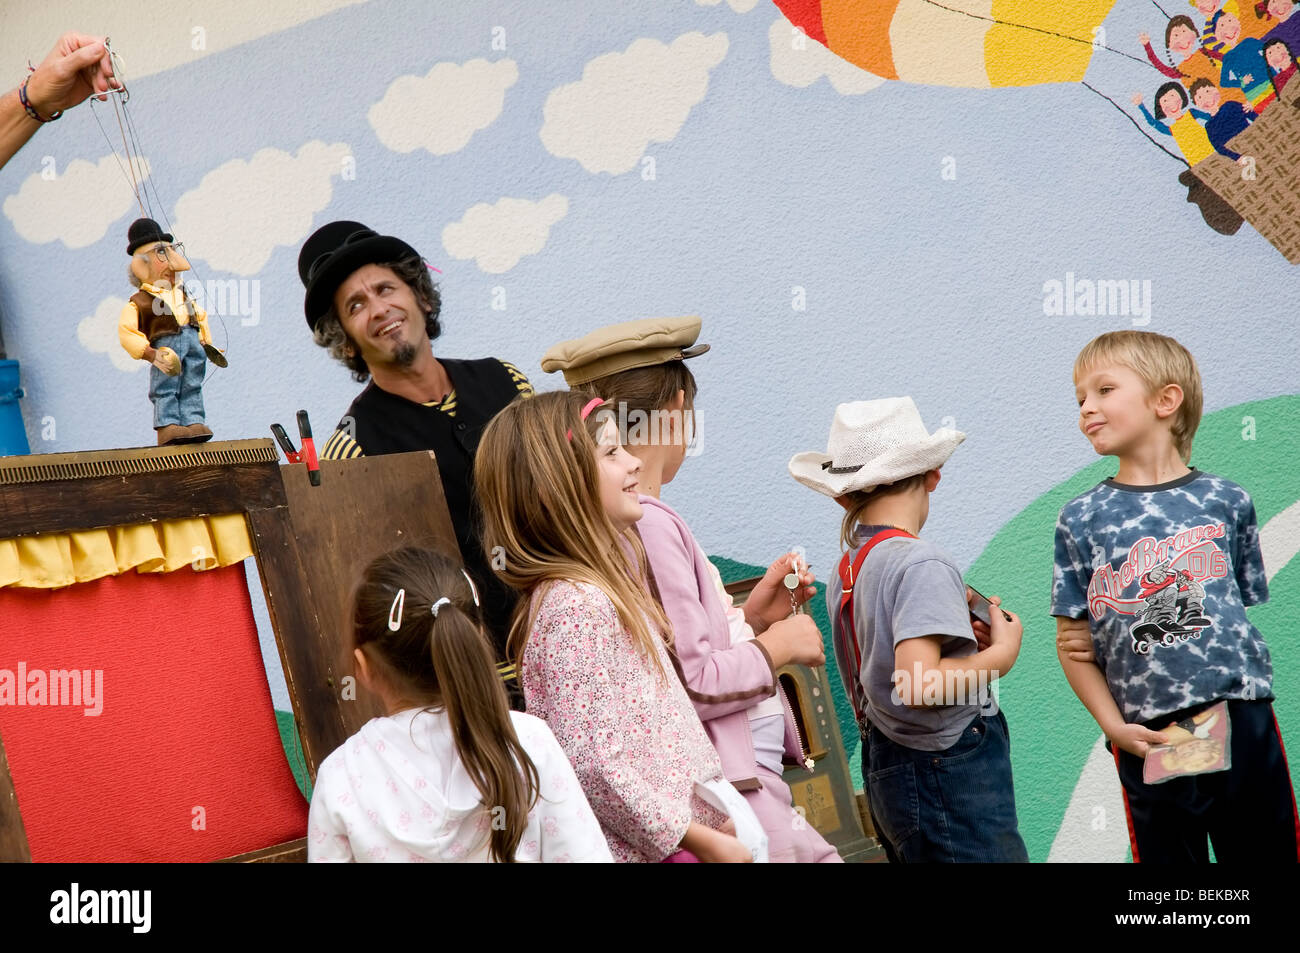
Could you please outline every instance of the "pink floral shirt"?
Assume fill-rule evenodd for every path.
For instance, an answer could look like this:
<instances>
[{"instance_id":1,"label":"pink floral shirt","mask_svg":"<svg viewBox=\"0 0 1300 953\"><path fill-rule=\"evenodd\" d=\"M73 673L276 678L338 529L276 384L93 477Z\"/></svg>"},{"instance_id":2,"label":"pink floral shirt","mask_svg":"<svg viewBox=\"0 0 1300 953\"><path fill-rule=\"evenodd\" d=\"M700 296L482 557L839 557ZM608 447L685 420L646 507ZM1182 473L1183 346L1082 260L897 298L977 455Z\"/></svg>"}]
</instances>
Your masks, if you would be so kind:
<instances>
[{"instance_id":1,"label":"pink floral shirt","mask_svg":"<svg viewBox=\"0 0 1300 953\"><path fill-rule=\"evenodd\" d=\"M552 584L542 598L522 658L521 679L529 713L545 720L571 762L617 862L658 862L677 850L691 820L717 828L726 817L694 794L694 783L723 777L720 762L661 642L655 648L667 678L661 676L620 622L613 603L601 589L586 583L562 581Z\"/></svg>"}]
</instances>

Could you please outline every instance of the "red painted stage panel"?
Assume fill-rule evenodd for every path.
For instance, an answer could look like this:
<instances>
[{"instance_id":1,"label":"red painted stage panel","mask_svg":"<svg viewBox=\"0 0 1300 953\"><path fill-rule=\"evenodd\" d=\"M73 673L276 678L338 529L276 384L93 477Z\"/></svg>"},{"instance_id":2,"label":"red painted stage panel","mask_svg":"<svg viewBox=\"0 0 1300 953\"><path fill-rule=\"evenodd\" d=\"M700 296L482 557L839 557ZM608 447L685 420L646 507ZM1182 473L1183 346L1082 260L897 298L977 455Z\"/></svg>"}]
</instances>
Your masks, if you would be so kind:
<instances>
[{"instance_id":1,"label":"red painted stage panel","mask_svg":"<svg viewBox=\"0 0 1300 953\"><path fill-rule=\"evenodd\" d=\"M34 861L210 861L304 836L308 809L285 760L261 657L243 569L238 565L210 571L139 575L133 572L56 590L0 588L0 729ZM92 696L96 671L102 672L102 697L97 700L67 677L37 706L39 685L50 671L89 671ZM99 715L84 712L102 705Z\"/></svg>"}]
</instances>

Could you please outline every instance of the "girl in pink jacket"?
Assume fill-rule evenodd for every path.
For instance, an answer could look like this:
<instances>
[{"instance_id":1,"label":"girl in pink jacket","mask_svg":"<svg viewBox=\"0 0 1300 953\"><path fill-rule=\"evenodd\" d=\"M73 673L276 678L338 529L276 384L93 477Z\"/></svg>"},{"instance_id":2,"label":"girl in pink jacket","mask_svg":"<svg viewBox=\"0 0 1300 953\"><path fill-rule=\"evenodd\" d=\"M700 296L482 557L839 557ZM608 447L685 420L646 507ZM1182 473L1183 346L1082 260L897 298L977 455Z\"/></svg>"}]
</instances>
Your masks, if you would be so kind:
<instances>
[{"instance_id":1,"label":"girl in pink jacket","mask_svg":"<svg viewBox=\"0 0 1300 953\"><path fill-rule=\"evenodd\" d=\"M637 492L640 461L623 449L598 397L560 391L509 404L485 429L475 462L476 490L483 514L485 550L503 579L526 596L517 607L510 640L529 712L545 720L572 764L617 862L659 862L669 859L733 862L766 859L766 836L744 799L724 780L719 760L675 672L669 652L671 629L647 582L643 549L631 529L643 513Z\"/></svg>"},{"instance_id":2,"label":"girl in pink jacket","mask_svg":"<svg viewBox=\"0 0 1300 953\"><path fill-rule=\"evenodd\" d=\"M837 852L793 807L791 792L782 779L783 763L812 765L775 671L790 663L818 666L825 663L821 634L809 615L792 615L792 594L781 585L795 557L788 553L774 562L742 608L734 606L718 575L681 517L659 499L661 487L673 479L686 454L697 384L683 360L704 352L708 345L695 345L701 322L697 317L639 320L609 327L552 348L542 362L543 370L563 370L572 388L601 394L615 410L626 441L642 461L639 488L642 516L637 524L661 602L673 630L673 646L688 694L718 753L726 778L743 794L767 833L772 862L842 862ZM793 598L801 603L815 593L812 575L804 571Z\"/></svg>"}]
</instances>

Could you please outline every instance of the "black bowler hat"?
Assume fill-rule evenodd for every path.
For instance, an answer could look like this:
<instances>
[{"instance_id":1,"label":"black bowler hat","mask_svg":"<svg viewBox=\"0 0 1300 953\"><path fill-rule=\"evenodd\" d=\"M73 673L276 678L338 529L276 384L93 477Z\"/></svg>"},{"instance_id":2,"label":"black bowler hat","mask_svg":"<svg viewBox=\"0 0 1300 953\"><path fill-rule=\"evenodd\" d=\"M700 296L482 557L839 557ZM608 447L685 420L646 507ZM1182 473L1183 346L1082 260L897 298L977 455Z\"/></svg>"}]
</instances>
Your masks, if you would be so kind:
<instances>
[{"instance_id":1,"label":"black bowler hat","mask_svg":"<svg viewBox=\"0 0 1300 953\"><path fill-rule=\"evenodd\" d=\"M298 260L298 271L306 290L304 310L308 325L314 331L319 320L328 312L337 289L354 271L367 264L394 262L421 256L410 245L394 237L380 235L363 224L352 221L335 221L323 226L310 236L304 244Z\"/></svg>"},{"instance_id":2,"label":"black bowler hat","mask_svg":"<svg viewBox=\"0 0 1300 953\"><path fill-rule=\"evenodd\" d=\"M157 222L148 218L141 218L134 221L128 229L128 238L127 255L133 255L138 248L147 244L161 241L169 243L174 242L171 234L162 232L161 228Z\"/></svg>"}]
</instances>

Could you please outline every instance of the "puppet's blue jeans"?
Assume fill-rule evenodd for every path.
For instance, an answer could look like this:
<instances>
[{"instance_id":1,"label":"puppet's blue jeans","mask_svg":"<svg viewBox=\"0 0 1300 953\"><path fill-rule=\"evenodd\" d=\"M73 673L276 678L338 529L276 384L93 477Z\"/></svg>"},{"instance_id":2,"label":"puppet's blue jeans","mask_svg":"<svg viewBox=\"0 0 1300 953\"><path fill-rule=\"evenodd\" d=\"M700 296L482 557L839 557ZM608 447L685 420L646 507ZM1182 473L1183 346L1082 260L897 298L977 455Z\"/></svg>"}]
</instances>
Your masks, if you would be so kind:
<instances>
[{"instance_id":1,"label":"puppet's blue jeans","mask_svg":"<svg viewBox=\"0 0 1300 953\"><path fill-rule=\"evenodd\" d=\"M174 378L151 366L149 396L154 406L154 429L172 425L186 426L205 421L202 387L206 371L206 357L197 327L191 324L181 329L179 333L160 336L150 343L156 348L168 347L176 353L181 362L181 373Z\"/></svg>"},{"instance_id":2,"label":"puppet's blue jeans","mask_svg":"<svg viewBox=\"0 0 1300 953\"><path fill-rule=\"evenodd\" d=\"M1018 830L1009 753L1009 731L1002 711L990 716L976 715L953 746L941 751L924 751L897 744L872 725L863 744L863 774L872 821L890 862L1027 862L1026 848Z\"/></svg>"}]
</instances>

